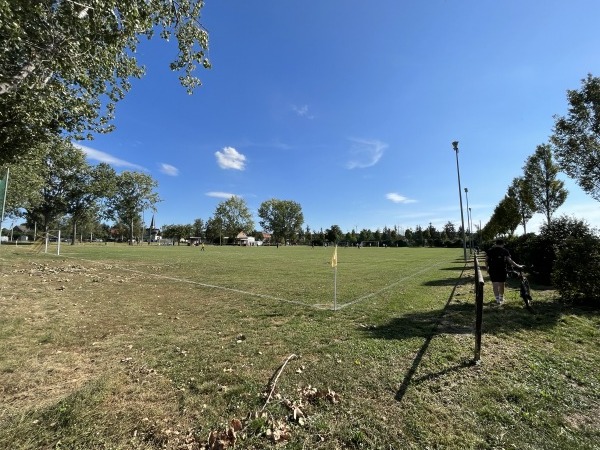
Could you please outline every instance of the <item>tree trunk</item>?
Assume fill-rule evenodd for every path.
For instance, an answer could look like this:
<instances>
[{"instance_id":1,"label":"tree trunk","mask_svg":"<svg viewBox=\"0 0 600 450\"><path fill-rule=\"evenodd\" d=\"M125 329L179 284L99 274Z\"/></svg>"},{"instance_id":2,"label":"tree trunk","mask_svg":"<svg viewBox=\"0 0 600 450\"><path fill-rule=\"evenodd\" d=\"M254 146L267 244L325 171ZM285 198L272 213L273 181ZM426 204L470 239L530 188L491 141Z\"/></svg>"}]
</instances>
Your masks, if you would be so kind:
<instances>
[{"instance_id":1,"label":"tree trunk","mask_svg":"<svg viewBox=\"0 0 600 450\"><path fill-rule=\"evenodd\" d=\"M76 222L74 219L72 222L72 234L71 245L75 245L76 237L76 233L77 227Z\"/></svg>"},{"instance_id":2,"label":"tree trunk","mask_svg":"<svg viewBox=\"0 0 600 450\"><path fill-rule=\"evenodd\" d=\"M35 65L31 63L27 63L23 68L20 73L14 76L10 82L0 83L0 95L8 93L12 91L16 90L23 80L29 76L35 69Z\"/></svg>"}]
</instances>

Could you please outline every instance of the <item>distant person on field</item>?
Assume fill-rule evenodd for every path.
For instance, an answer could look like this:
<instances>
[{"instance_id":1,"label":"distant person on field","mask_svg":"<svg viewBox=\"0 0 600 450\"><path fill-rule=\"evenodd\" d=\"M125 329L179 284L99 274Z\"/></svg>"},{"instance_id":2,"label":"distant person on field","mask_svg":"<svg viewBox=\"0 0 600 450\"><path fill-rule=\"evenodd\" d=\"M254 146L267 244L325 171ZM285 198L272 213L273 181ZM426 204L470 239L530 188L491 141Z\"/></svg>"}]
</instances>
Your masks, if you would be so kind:
<instances>
[{"instance_id":1,"label":"distant person on field","mask_svg":"<svg viewBox=\"0 0 600 450\"><path fill-rule=\"evenodd\" d=\"M523 267L512 260L509 251L504 246L504 240L498 238L493 246L486 252L486 265L489 276L492 282L493 290L497 304L503 304L504 298L505 282L507 278L507 272L506 265L509 264L522 270Z\"/></svg>"},{"instance_id":2,"label":"distant person on field","mask_svg":"<svg viewBox=\"0 0 600 450\"><path fill-rule=\"evenodd\" d=\"M204 243L201 243L201 249L199 250L204 251L205 251L205 247Z\"/></svg>"}]
</instances>

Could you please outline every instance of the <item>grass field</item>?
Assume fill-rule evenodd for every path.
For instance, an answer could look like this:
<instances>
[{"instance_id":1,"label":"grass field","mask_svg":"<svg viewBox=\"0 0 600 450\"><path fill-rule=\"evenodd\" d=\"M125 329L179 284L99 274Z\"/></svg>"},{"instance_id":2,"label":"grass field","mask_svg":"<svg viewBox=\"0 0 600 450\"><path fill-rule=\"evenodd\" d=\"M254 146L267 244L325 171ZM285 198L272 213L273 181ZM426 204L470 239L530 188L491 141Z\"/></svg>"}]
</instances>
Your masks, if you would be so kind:
<instances>
[{"instance_id":1,"label":"grass field","mask_svg":"<svg viewBox=\"0 0 600 450\"><path fill-rule=\"evenodd\" d=\"M552 289L534 289L536 315L524 310L516 290L510 289L505 307L492 306L490 288L487 284L481 364L472 366L474 309L473 264L463 264L461 249L339 248L337 273L329 266L333 248L279 247L249 248L208 246L204 253L197 248L111 245L61 246L61 256L33 252L31 247L0 245L0 448L74 448L139 449L178 448L401 449L523 449L598 449L600 440L600 312L561 304Z\"/></svg>"}]
</instances>

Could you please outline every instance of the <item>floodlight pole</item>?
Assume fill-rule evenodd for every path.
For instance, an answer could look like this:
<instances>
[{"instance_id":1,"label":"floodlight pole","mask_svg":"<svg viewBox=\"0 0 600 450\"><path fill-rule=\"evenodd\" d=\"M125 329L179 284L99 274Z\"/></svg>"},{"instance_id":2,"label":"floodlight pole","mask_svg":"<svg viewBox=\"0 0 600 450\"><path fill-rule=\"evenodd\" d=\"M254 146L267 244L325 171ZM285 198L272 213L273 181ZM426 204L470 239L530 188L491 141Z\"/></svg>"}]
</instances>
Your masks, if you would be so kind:
<instances>
[{"instance_id":1,"label":"floodlight pole","mask_svg":"<svg viewBox=\"0 0 600 450\"><path fill-rule=\"evenodd\" d=\"M469 207L468 192L468 188L465 187L464 190L466 199L467 207L467 223L469 238L469 245L471 255L473 250L472 245L472 226L470 218L470 212L471 208Z\"/></svg>"},{"instance_id":2,"label":"floodlight pole","mask_svg":"<svg viewBox=\"0 0 600 450\"><path fill-rule=\"evenodd\" d=\"M465 263L467 261L466 242L466 236L465 232L464 219L462 199L462 191L461 187L459 166L458 153L459 152L458 145L459 141L453 141L452 145L456 155L456 160L458 183L458 188L460 205L463 240L463 245L464 259Z\"/></svg>"},{"instance_id":3,"label":"floodlight pole","mask_svg":"<svg viewBox=\"0 0 600 450\"><path fill-rule=\"evenodd\" d=\"M468 209L468 214L470 226L470 246L471 254L473 254L474 250L474 246L473 242L474 240L473 236L474 232L473 229L474 227L472 219L472 212L470 206Z\"/></svg>"}]
</instances>

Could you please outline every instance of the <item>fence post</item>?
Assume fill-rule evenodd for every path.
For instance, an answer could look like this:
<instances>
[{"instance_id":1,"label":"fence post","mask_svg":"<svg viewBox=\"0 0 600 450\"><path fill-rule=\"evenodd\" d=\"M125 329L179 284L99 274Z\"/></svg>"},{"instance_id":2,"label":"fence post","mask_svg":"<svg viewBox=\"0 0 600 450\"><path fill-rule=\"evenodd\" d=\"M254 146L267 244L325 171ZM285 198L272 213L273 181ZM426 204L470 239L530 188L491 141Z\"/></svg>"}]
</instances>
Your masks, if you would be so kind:
<instances>
[{"instance_id":1,"label":"fence post","mask_svg":"<svg viewBox=\"0 0 600 450\"><path fill-rule=\"evenodd\" d=\"M482 330L483 302L484 291L483 288L484 282L483 277L476 254L475 256L474 256L475 278L476 276L475 287L476 318L475 327L475 349L474 362L479 364L480 360Z\"/></svg>"}]
</instances>

